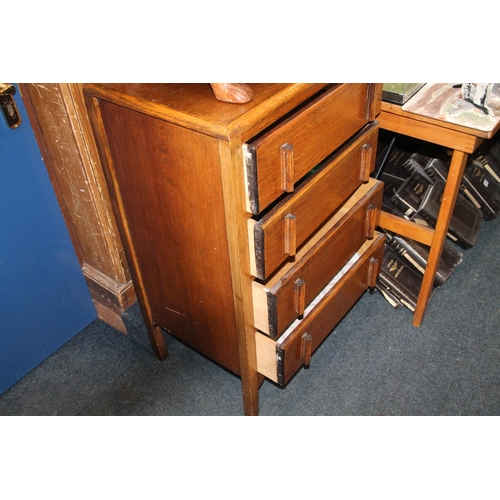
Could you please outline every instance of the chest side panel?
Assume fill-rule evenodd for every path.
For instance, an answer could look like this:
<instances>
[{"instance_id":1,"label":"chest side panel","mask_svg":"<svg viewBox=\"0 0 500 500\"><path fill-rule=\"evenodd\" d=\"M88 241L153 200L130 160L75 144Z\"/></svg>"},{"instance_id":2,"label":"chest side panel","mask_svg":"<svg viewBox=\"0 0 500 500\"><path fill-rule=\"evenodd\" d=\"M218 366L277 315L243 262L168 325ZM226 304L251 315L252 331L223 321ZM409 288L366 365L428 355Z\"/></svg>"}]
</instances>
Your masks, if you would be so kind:
<instances>
[{"instance_id":1,"label":"chest side panel","mask_svg":"<svg viewBox=\"0 0 500 500\"><path fill-rule=\"evenodd\" d=\"M101 100L100 108L112 160L112 166L122 200L133 249L136 254L154 322L187 344L234 372L239 373L239 367L232 285L217 142L215 138Z\"/></svg>"}]
</instances>

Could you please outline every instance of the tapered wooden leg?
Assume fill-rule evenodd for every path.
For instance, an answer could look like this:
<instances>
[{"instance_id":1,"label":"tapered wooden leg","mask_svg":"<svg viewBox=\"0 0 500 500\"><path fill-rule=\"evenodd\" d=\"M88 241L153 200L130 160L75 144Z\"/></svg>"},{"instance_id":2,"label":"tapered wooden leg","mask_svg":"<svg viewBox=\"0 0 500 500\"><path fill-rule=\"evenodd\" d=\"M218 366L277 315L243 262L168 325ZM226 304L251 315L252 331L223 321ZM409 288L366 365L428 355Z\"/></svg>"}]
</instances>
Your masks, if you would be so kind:
<instances>
[{"instance_id":1,"label":"tapered wooden leg","mask_svg":"<svg viewBox=\"0 0 500 500\"><path fill-rule=\"evenodd\" d=\"M160 360L165 360L168 356L168 351L163 330L158 326L154 324L151 312L144 292L142 288L138 283L138 278L136 278L136 284L135 288L137 299L150 342L154 355ZM136 274L137 277L141 277L136 268L131 267L131 272Z\"/></svg>"},{"instance_id":2,"label":"tapered wooden leg","mask_svg":"<svg viewBox=\"0 0 500 500\"><path fill-rule=\"evenodd\" d=\"M136 285L136 294L148 335L153 352L159 360L165 360L168 356L168 351L163 330L158 326L154 324L151 312L147 300L146 295L141 287ZM136 272L137 272L135 268L130 270Z\"/></svg>"},{"instance_id":3,"label":"tapered wooden leg","mask_svg":"<svg viewBox=\"0 0 500 500\"><path fill-rule=\"evenodd\" d=\"M255 340L255 330L251 327L246 327L239 338L240 363L242 392L245 416L257 416L259 413L259 388L262 382L263 378L257 371L257 360Z\"/></svg>"},{"instance_id":4,"label":"tapered wooden leg","mask_svg":"<svg viewBox=\"0 0 500 500\"><path fill-rule=\"evenodd\" d=\"M166 345L164 336L163 331L160 327L156 326L151 326L152 332L148 332L153 350L155 355L159 360L165 360L168 356L168 350Z\"/></svg>"},{"instance_id":5,"label":"tapered wooden leg","mask_svg":"<svg viewBox=\"0 0 500 500\"><path fill-rule=\"evenodd\" d=\"M242 391L244 407L244 412L246 416L258 416L259 412L259 388L260 384L257 372L256 372L244 377L242 375Z\"/></svg>"},{"instance_id":6,"label":"tapered wooden leg","mask_svg":"<svg viewBox=\"0 0 500 500\"><path fill-rule=\"evenodd\" d=\"M455 205L468 155L460 151L454 150L441 204L429 254L428 261L422 282L414 315L412 324L418 328L422 322L425 310L429 300L433 285L437 268L440 260L442 251Z\"/></svg>"},{"instance_id":7,"label":"tapered wooden leg","mask_svg":"<svg viewBox=\"0 0 500 500\"><path fill-rule=\"evenodd\" d=\"M257 416L259 413L259 388L263 379L257 371L256 366L256 361L255 344L252 348L252 343L246 346L249 348L245 354L239 358L243 361L241 365L241 376L242 392L244 408L244 412L246 416Z\"/></svg>"}]
</instances>

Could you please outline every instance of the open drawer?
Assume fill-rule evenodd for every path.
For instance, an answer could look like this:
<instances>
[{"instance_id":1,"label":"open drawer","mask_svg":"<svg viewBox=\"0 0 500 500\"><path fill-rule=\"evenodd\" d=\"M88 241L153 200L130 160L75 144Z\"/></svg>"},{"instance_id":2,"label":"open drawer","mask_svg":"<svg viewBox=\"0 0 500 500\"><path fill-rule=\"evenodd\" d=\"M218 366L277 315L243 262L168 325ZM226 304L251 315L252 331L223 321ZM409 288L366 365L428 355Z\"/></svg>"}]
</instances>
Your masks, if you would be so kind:
<instances>
[{"instance_id":1,"label":"open drawer","mask_svg":"<svg viewBox=\"0 0 500 500\"><path fill-rule=\"evenodd\" d=\"M378 84L356 83L332 84L330 89L321 92L320 95L244 146L244 156L247 175L248 195L248 210L254 214L258 214L283 194L294 190L294 184L361 129L370 121L375 119L374 102Z\"/></svg>"},{"instance_id":2,"label":"open drawer","mask_svg":"<svg viewBox=\"0 0 500 500\"><path fill-rule=\"evenodd\" d=\"M351 259L308 307L305 312L303 318L295 321L278 339L274 340L260 332L256 333L257 371L281 386L285 385L303 365L309 366L311 355L337 324L367 289L374 286L383 256L385 236L376 232L373 240L366 241Z\"/></svg>"},{"instance_id":3,"label":"open drawer","mask_svg":"<svg viewBox=\"0 0 500 500\"><path fill-rule=\"evenodd\" d=\"M379 223L383 192L383 183L371 178L367 183L362 185L297 254L295 260L286 264L266 282L253 281L254 326L262 332L267 334L272 338L278 338L295 319L303 314L305 309L316 296L350 259L367 238L373 238L374 232Z\"/></svg>"}]
</instances>

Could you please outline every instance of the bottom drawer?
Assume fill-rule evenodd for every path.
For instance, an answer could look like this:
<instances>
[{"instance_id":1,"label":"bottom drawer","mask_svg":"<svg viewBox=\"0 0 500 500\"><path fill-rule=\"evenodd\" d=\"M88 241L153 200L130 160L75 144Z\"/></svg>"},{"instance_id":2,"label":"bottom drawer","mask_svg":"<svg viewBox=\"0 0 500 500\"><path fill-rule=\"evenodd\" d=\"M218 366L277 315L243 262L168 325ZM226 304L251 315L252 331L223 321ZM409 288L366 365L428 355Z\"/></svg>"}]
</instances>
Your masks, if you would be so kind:
<instances>
[{"instance_id":1,"label":"bottom drawer","mask_svg":"<svg viewBox=\"0 0 500 500\"><path fill-rule=\"evenodd\" d=\"M368 288L374 286L383 256L385 236L376 232L374 239L364 243L353 257L308 307L305 312L303 318L295 321L278 339L274 340L256 331L257 368L260 373L282 386L286 384L303 365L308 365L310 356L354 304Z\"/></svg>"}]
</instances>

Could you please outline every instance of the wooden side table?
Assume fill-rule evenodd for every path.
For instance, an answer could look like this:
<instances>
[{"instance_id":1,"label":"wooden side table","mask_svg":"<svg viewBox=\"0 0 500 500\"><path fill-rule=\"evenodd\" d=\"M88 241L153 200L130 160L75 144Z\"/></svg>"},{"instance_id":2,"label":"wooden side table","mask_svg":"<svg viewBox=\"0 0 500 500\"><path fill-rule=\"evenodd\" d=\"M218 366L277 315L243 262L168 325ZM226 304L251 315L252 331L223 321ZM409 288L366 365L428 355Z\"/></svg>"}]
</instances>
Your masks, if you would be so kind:
<instances>
[{"instance_id":1,"label":"wooden side table","mask_svg":"<svg viewBox=\"0 0 500 500\"><path fill-rule=\"evenodd\" d=\"M500 120L491 131L487 132L404 111L399 105L382 102L381 111L377 119L381 128L446 147L453 151L449 172L435 229L427 228L384 212L381 213L380 226L388 230L415 240L430 247L428 262L424 275L412 323L416 327L421 325L430 296L436 272L452 216L468 155L474 152L484 139L492 138L500 127Z\"/></svg>"}]
</instances>

